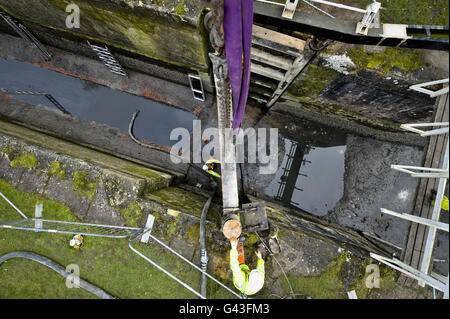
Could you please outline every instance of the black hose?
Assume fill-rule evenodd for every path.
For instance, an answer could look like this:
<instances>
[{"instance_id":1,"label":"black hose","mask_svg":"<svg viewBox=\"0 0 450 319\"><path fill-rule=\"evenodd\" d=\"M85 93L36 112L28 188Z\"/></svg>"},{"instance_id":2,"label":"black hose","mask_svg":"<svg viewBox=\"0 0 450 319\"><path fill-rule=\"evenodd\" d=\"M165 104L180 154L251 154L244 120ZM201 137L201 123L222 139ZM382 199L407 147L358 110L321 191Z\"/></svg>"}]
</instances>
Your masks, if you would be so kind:
<instances>
[{"instance_id":1,"label":"black hose","mask_svg":"<svg viewBox=\"0 0 450 319\"><path fill-rule=\"evenodd\" d=\"M137 117L140 112L140 110L136 110L136 111L132 116L131 120L129 124L128 134L129 136L133 141L141 146L145 147L161 152L168 154L179 159L183 162L184 158L175 154L173 154L169 151L163 149L159 147L147 144L140 141L134 136L133 130L135 121ZM201 168L191 163L185 163L192 167L196 169L206 176L211 176L207 173Z\"/></svg>"},{"instance_id":2,"label":"black hose","mask_svg":"<svg viewBox=\"0 0 450 319\"><path fill-rule=\"evenodd\" d=\"M215 185L211 194L209 198L205 204L203 208L200 220L200 234L199 238L200 246L200 257L201 269L206 272L207 268L207 264L208 260L206 246L206 235L205 237L206 229L205 225L207 213L210 205L217 189L217 185ZM206 298L207 286L207 276L202 272L201 281L201 295Z\"/></svg>"},{"instance_id":3,"label":"black hose","mask_svg":"<svg viewBox=\"0 0 450 319\"><path fill-rule=\"evenodd\" d=\"M66 278L70 275L72 275L72 273L66 271L64 267L49 259L43 256L34 253L28 252L19 251L6 254L0 257L0 265L5 261L12 258L23 258L35 261L40 263L50 268L61 275ZM103 290L99 288L80 278L79 279L79 286L84 289L96 295L101 298L106 299L114 299L116 298L107 293Z\"/></svg>"}]
</instances>

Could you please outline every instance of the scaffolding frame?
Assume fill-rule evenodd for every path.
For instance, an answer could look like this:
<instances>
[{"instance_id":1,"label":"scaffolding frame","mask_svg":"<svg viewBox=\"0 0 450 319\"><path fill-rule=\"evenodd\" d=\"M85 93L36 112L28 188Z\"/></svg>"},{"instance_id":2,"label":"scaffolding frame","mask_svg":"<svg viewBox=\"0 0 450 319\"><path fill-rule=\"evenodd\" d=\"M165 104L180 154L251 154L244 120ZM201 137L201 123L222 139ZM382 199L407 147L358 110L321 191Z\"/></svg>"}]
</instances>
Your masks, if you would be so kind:
<instances>
[{"instance_id":1,"label":"scaffolding frame","mask_svg":"<svg viewBox=\"0 0 450 319\"><path fill-rule=\"evenodd\" d=\"M432 98L436 97L440 95L445 94L449 92L449 88L448 85L436 91L428 90L430 89L425 89L425 87L442 84L449 83L449 78L445 78L447 79L444 79L418 84L413 85L409 87L409 88L418 92L423 93L428 95Z\"/></svg>"},{"instance_id":2,"label":"scaffolding frame","mask_svg":"<svg viewBox=\"0 0 450 319\"><path fill-rule=\"evenodd\" d=\"M435 123L421 123L407 124L403 124L399 127L405 130L420 134L422 136L430 136L435 135L444 134L449 132L449 122L439 122ZM420 127L433 127L435 126L443 126L442 128L434 129L429 131L425 131L417 128Z\"/></svg>"},{"instance_id":3,"label":"scaffolding frame","mask_svg":"<svg viewBox=\"0 0 450 319\"><path fill-rule=\"evenodd\" d=\"M439 221L441 208L442 203L449 172L449 150L448 127L448 122L441 123L413 124L405 124L400 127L419 134L422 136L429 136L447 134L447 139L442 167L438 169L436 168L420 167L401 165L390 165L393 169L410 174L411 177L428 178L439 178L438 187L432 213L431 219L416 216L404 213L398 213L381 207L381 212L393 216L424 225L427 227L428 231L426 236L425 247L421 264L420 269L416 269L406 264L395 258L389 258L371 253L371 257L393 268L414 279L418 280L419 285L423 287L428 285L444 293L444 299L449 299L449 274L445 277L441 275L433 273L429 276L431 261L436 235L438 228L449 233L449 225ZM423 131L415 128L418 127L429 127L432 126L447 126L446 130L441 128L429 131ZM421 170L426 172L416 172Z\"/></svg>"}]
</instances>

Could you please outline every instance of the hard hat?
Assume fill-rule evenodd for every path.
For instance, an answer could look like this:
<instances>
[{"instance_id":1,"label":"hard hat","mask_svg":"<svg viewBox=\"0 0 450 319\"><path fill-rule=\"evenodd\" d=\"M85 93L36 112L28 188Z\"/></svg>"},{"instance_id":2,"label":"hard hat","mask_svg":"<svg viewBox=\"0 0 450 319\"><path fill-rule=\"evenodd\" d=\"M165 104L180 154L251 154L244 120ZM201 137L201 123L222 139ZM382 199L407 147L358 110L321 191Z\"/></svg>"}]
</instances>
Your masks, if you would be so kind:
<instances>
[{"instance_id":1,"label":"hard hat","mask_svg":"<svg viewBox=\"0 0 450 319\"><path fill-rule=\"evenodd\" d=\"M77 242L73 239L71 240L70 241L70 246L72 246L73 247L76 243Z\"/></svg>"},{"instance_id":2,"label":"hard hat","mask_svg":"<svg viewBox=\"0 0 450 319\"><path fill-rule=\"evenodd\" d=\"M204 169L205 171L209 170L209 167L207 165L203 165L202 169L203 167L203 171Z\"/></svg>"},{"instance_id":3,"label":"hard hat","mask_svg":"<svg viewBox=\"0 0 450 319\"><path fill-rule=\"evenodd\" d=\"M248 284L247 289L248 290L254 293L258 292L263 287L264 283L264 277L261 273L261 272L255 269L256 270L252 270L249 276Z\"/></svg>"}]
</instances>

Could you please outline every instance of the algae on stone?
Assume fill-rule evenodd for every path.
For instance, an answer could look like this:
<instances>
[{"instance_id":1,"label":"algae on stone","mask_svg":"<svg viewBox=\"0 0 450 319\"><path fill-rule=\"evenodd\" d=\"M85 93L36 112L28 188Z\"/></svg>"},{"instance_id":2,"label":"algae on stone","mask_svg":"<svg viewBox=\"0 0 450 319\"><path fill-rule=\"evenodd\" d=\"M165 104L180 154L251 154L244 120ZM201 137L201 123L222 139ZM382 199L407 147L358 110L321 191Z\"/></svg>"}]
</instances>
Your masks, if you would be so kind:
<instances>
[{"instance_id":1,"label":"algae on stone","mask_svg":"<svg viewBox=\"0 0 450 319\"><path fill-rule=\"evenodd\" d=\"M55 162L52 162L49 169L49 173L51 176L55 176L60 179L65 179L66 175L66 173L65 171L61 169L61 163L57 161L53 161Z\"/></svg>"},{"instance_id":2,"label":"algae on stone","mask_svg":"<svg viewBox=\"0 0 450 319\"><path fill-rule=\"evenodd\" d=\"M311 64L308 67L306 71L302 74L298 80L291 84L288 90L288 93L294 96L304 97L311 96L315 96L327 86L333 79L337 74L337 72L333 70Z\"/></svg>"},{"instance_id":3,"label":"algae on stone","mask_svg":"<svg viewBox=\"0 0 450 319\"><path fill-rule=\"evenodd\" d=\"M395 48L386 48L384 52L366 53L363 48L350 50L348 54L352 61L361 69L367 68L372 69L377 68L381 69L383 74L387 74L394 66L405 71L413 71L425 65L425 64L420 54L415 51L402 48L403 49Z\"/></svg>"},{"instance_id":4,"label":"algae on stone","mask_svg":"<svg viewBox=\"0 0 450 319\"><path fill-rule=\"evenodd\" d=\"M30 169L36 167L38 164L38 162L35 155L31 153L23 153L18 157L10 162L10 166L15 168L20 167L24 167Z\"/></svg>"},{"instance_id":5,"label":"algae on stone","mask_svg":"<svg viewBox=\"0 0 450 319\"><path fill-rule=\"evenodd\" d=\"M87 172L78 172L78 171L74 173L72 183L72 187L75 192L80 195L92 199L94 198L99 181L100 177L95 180L94 181L89 183L88 179L87 178Z\"/></svg>"},{"instance_id":6,"label":"algae on stone","mask_svg":"<svg viewBox=\"0 0 450 319\"><path fill-rule=\"evenodd\" d=\"M132 227L140 227L139 222L142 220L143 216L143 209L142 205L138 202L136 201L132 201L128 206L128 207L120 211L121 216L126 220L126 225Z\"/></svg>"}]
</instances>

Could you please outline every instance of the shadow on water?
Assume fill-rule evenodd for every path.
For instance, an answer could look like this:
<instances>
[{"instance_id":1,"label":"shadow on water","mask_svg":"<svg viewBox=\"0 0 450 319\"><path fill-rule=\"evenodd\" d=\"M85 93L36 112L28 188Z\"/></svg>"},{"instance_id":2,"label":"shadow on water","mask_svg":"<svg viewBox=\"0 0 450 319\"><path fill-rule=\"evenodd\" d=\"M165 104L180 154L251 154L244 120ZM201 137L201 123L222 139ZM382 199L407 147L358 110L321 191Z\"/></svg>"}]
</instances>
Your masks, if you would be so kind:
<instances>
[{"instance_id":1,"label":"shadow on water","mask_svg":"<svg viewBox=\"0 0 450 319\"><path fill-rule=\"evenodd\" d=\"M161 145L171 146L177 142L170 140L170 133L174 128L181 127L192 131L193 120L197 117L189 112L147 99L127 93L115 90L93 83L21 62L0 58L0 88L9 90L38 91L50 94L73 115L81 119L103 123L127 133L129 123L133 114L138 108L141 112L134 125L134 134L139 139L146 140ZM44 106L58 110L55 106L43 96L21 95L15 95L15 98L34 105Z\"/></svg>"}]
</instances>

